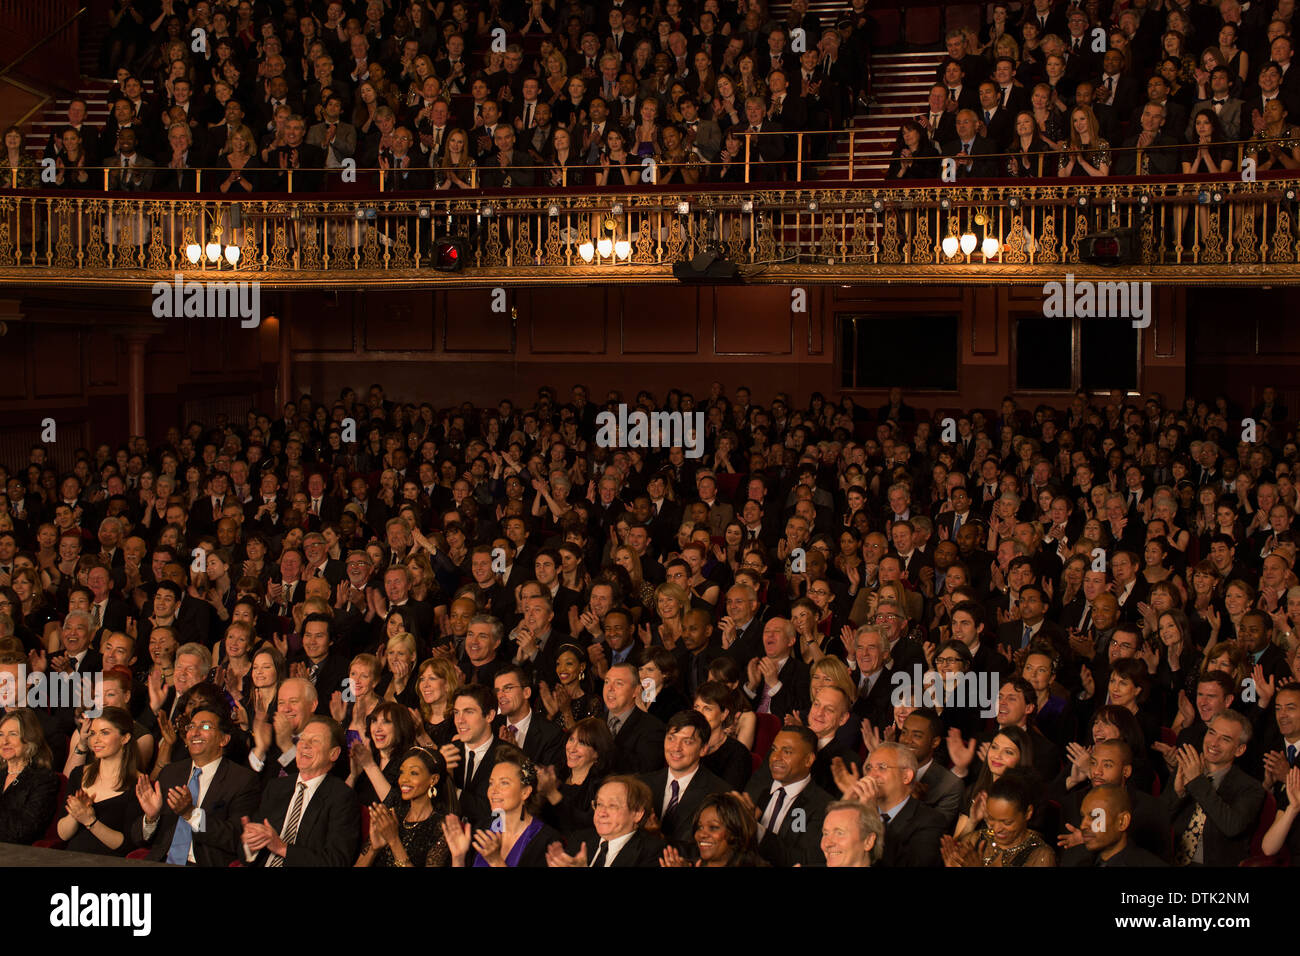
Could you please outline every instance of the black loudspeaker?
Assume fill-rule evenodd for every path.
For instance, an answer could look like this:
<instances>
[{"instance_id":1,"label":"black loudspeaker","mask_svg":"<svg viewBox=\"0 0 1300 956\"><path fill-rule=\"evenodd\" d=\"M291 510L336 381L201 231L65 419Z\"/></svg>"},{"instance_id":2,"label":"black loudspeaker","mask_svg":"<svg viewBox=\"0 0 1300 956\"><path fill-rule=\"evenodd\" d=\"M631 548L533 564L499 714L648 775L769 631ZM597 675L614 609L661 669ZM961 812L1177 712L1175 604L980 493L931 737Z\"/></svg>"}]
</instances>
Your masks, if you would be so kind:
<instances>
[{"instance_id":1,"label":"black loudspeaker","mask_svg":"<svg viewBox=\"0 0 1300 956\"><path fill-rule=\"evenodd\" d=\"M1116 266L1136 263L1138 258L1138 247L1132 228L1122 228L1088 234L1081 240L1079 252L1081 260L1095 265Z\"/></svg>"},{"instance_id":2,"label":"black loudspeaker","mask_svg":"<svg viewBox=\"0 0 1300 956\"><path fill-rule=\"evenodd\" d=\"M739 282L739 268L732 262L715 259L712 254L701 253L690 262L678 262L673 265L674 278L684 282ZM697 268L695 264L708 257L703 268Z\"/></svg>"}]
</instances>

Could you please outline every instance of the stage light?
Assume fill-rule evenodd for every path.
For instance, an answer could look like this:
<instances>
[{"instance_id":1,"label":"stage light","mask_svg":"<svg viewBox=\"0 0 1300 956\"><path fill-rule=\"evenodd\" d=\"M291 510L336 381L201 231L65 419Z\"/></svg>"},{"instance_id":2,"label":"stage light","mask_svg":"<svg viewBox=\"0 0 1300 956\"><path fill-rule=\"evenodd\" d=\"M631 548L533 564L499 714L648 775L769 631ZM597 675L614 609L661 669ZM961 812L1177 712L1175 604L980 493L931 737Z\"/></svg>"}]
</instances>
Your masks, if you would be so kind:
<instances>
[{"instance_id":1,"label":"stage light","mask_svg":"<svg viewBox=\"0 0 1300 956\"><path fill-rule=\"evenodd\" d=\"M613 241L607 237L601 237L597 243L597 248L602 258L609 258L613 251Z\"/></svg>"},{"instance_id":2,"label":"stage light","mask_svg":"<svg viewBox=\"0 0 1300 956\"><path fill-rule=\"evenodd\" d=\"M973 233L967 232L960 237L960 246L962 253L968 256L976 249L978 242L977 238Z\"/></svg>"},{"instance_id":3,"label":"stage light","mask_svg":"<svg viewBox=\"0 0 1300 956\"><path fill-rule=\"evenodd\" d=\"M939 205L940 209L946 211L951 208L951 201L947 196L940 198Z\"/></svg>"},{"instance_id":4,"label":"stage light","mask_svg":"<svg viewBox=\"0 0 1300 956\"><path fill-rule=\"evenodd\" d=\"M579 245L578 250L579 255L586 263L591 263L595 255L595 247L591 241L586 241Z\"/></svg>"},{"instance_id":5,"label":"stage light","mask_svg":"<svg viewBox=\"0 0 1300 956\"><path fill-rule=\"evenodd\" d=\"M807 208L810 213L816 213L819 208L819 204L816 200L812 200L808 202Z\"/></svg>"},{"instance_id":6,"label":"stage light","mask_svg":"<svg viewBox=\"0 0 1300 956\"><path fill-rule=\"evenodd\" d=\"M631 243L625 239L621 239L614 243L614 249L617 259L624 260L630 258L631 252Z\"/></svg>"},{"instance_id":7,"label":"stage light","mask_svg":"<svg viewBox=\"0 0 1300 956\"><path fill-rule=\"evenodd\" d=\"M241 255L241 251L239 247L232 244L225 247L225 257L228 263L233 266L237 265Z\"/></svg>"},{"instance_id":8,"label":"stage light","mask_svg":"<svg viewBox=\"0 0 1300 956\"><path fill-rule=\"evenodd\" d=\"M1077 197L1076 203L1080 208L1084 208L1088 206L1089 200L1087 196L1083 195Z\"/></svg>"},{"instance_id":9,"label":"stage light","mask_svg":"<svg viewBox=\"0 0 1300 956\"><path fill-rule=\"evenodd\" d=\"M872 209L877 214L883 213L884 205L883 200L875 199L872 204Z\"/></svg>"},{"instance_id":10,"label":"stage light","mask_svg":"<svg viewBox=\"0 0 1300 956\"><path fill-rule=\"evenodd\" d=\"M679 215L688 215L690 212L690 203L686 201L677 202L676 210Z\"/></svg>"},{"instance_id":11,"label":"stage light","mask_svg":"<svg viewBox=\"0 0 1300 956\"><path fill-rule=\"evenodd\" d=\"M1020 196L1010 196L1007 201L1009 208L1014 211L1019 209L1021 202Z\"/></svg>"},{"instance_id":12,"label":"stage light","mask_svg":"<svg viewBox=\"0 0 1300 956\"><path fill-rule=\"evenodd\" d=\"M986 236L982 245L982 252L986 260L998 256L1000 252L1000 242L996 237L990 236Z\"/></svg>"},{"instance_id":13,"label":"stage light","mask_svg":"<svg viewBox=\"0 0 1300 956\"><path fill-rule=\"evenodd\" d=\"M616 203L610 207L610 214L614 216L622 216L624 209L621 203Z\"/></svg>"},{"instance_id":14,"label":"stage light","mask_svg":"<svg viewBox=\"0 0 1300 956\"><path fill-rule=\"evenodd\" d=\"M205 246L205 253L209 262L216 263L220 258L222 254L222 247L218 242L212 241Z\"/></svg>"},{"instance_id":15,"label":"stage light","mask_svg":"<svg viewBox=\"0 0 1300 956\"><path fill-rule=\"evenodd\" d=\"M186 256L189 262L193 265L197 265L202 257L203 253L202 247L196 243L191 243L186 246Z\"/></svg>"},{"instance_id":16,"label":"stage light","mask_svg":"<svg viewBox=\"0 0 1300 956\"><path fill-rule=\"evenodd\" d=\"M434 242L433 249L433 266L437 271L452 272L460 271L463 267L468 254L468 243L466 239L459 236L453 237L441 237Z\"/></svg>"},{"instance_id":17,"label":"stage light","mask_svg":"<svg viewBox=\"0 0 1300 956\"><path fill-rule=\"evenodd\" d=\"M484 205L480 210L480 215L485 218L491 218L494 214L494 208L490 205Z\"/></svg>"},{"instance_id":18,"label":"stage light","mask_svg":"<svg viewBox=\"0 0 1300 956\"><path fill-rule=\"evenodd\" d=\"M946 237L942 240L941 247L944 255L950 258L954 257L959 250L959 241L957 237L951 235Z\"/></svg>"},{"instance_id":19,"label":"stage light","mask_svg":"<svg viewBox=\"0 0 1300 956\"><path fill-rule=\"evenodd\" d=\"M431 208L425 205L418 206L417 213L419 219L427 219L431 218Z\"/></svg>"},{"instance_id":20,"label":"stage light","mask_svg":"<svg viewBox=\"0 0 1300 956\"><path fill-rule=\"evenodd\" d=\"M558 217L560 213L559 206L553 203L548 206L547 213L549 217Z\"/></svg>"},{"instance_id":21,"label":"stage light","mask_svg":"<svg viewBox=\"0 0 1300 956\"><path fill-rule=\"evenodd\" d=\"M753 213L754 209L754 202L751 200L742 201L741 208L742 213L749 214Z\"/></svg>"}]
</instances>

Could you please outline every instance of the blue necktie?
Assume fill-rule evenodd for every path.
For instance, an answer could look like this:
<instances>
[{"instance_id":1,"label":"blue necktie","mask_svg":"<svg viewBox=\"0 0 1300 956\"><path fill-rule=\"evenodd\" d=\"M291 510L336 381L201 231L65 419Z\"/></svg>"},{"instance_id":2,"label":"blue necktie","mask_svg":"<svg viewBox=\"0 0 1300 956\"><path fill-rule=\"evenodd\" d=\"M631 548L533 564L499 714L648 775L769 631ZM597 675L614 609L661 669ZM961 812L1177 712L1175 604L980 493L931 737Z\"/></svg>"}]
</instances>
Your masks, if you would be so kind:
<instances>
[{"instance_id":1,"label":"blue necktie","mask_svg":"<svg viewBox=\"0 0 1300 956\"><path fill-rule=\"evenodd\" d=\"M184 819L178 818L169 850L166 859L167 863L178 865L186 865L193 840L193 831L191 825ZM201 769L195 765L189 780L188 787L195 808L199 803L199 781Z\"/></svg>"},{"instance_id":2,"label":"blue necktie","mask_svg":"<svg viewBox=\"0 0 1300 956\"><path fill-rule=\"evenodd\" d=\"M1286 751L1288 764L1294 767L1297 763L1297 745L1293 744L1289 744Z\"/></svg>"},{"instance_id":3,"label":"blue necktie","mask_svg":"<svg viewBox=\"0 0 1300 956\"><path fill-rule=\"evenodd\" d=\"M1031 626L1025 625L1022 640L1022 648L1023 648L1028 646L1032 636L1032 630Z\"/></svg>"}]
</instances>

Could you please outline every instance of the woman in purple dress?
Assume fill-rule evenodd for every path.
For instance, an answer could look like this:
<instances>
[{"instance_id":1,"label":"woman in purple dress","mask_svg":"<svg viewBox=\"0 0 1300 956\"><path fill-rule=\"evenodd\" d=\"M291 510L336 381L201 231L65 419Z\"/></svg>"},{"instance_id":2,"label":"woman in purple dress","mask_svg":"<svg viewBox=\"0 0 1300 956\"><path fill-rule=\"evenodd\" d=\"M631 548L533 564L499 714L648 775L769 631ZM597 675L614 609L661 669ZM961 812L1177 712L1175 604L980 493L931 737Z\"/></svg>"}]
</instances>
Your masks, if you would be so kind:
<instances>
[{"instance_id":1,"label":"woman in purple dress","mask_svg":"<svg viewBox=\"0 0 1300 956\"><path fill-rule=\"evenodd\" d=\"M453 867L466 866L471 848L474 852L468 865L479 867L545 867L547 846L562 839L562 834L533 815L539 801L537 768L521 751L511 745L497 748L497 759L491 771L488 795L494 818L489 830L473 830L469 822L461 822L455 815L449 815L443 825L447 844L451 852Z\"/></svg>"}]
</instances>

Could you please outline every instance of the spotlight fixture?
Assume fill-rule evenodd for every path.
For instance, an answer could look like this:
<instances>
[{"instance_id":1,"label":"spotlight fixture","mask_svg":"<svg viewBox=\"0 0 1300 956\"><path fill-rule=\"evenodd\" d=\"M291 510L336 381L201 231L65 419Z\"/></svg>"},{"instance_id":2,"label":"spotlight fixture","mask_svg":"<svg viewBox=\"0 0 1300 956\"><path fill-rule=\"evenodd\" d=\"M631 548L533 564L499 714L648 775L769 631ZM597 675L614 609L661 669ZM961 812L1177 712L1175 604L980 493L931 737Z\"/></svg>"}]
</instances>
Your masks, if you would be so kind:
<instances>
[{"instance_id":1,"label":"spotlight fixture","mask_svg":"<svg viewBox=\"0 0 1300 956\"><path fill-rule=\"evenodd\" d=\"M1009 208L1014 211L1018 210L1021 204L1021 200L1019 196L1010 196L1007 200Z\"/></svg>"},{"instance_id":2,"label":"spotlight fixture","mask_svg":"<svg viewBox=\"0 0 1300 956\"><path fill-rule=\"evenodd\" d=\"M683 215L681 216L689 215L691 208L689 201L682 201L677 203L676 210L678 215Z\"/></svg>"},{"instance_id":3,"label":"spotlight fixture","mask_svg":"<svg viewBox=\"0 0 1300 956\"><path fill-rule=\"evenodd\" d=\"M547 209L547 215L550 217L558 217L560 213L558 205L552 202Z\"/></svg>"},{"instance_id":4,"label":"spotlight fixture","mask_svg":"<svg viewBox=\"0 0 1300 956\"><path fill-rule=\"evenodd\" d=\"M812 200L808 202L807 208L810 213L816 213L819 209L819 204L816 200Z\"/></svg>"},{"instance_id":5,"label":"spotlight fixture","mask_svg":"<svg viewBox=\"0 0 1300 956\"><path fill-rule=\"evenodd\" d=\"M461 270L468 255L468 241L462 237L457 236L453 237L446 236L435 240L433 247L433 265L435 270L446 272L457 272Z\"/></svg>"},{"instance_id":6,"label":"spotlight fixture","mask_svg":"<svg viewBox=\"0 0 1300 956\"><path fill-rule=\"evenodd\" d=\"M494 210L490 203L481 207L480 211L480 215L485 218L491 218L494 214Z\"/></svg>"},{"instance_id":7,"label":"spotlight fixture","mask_svg":"<svg viewBox=\"0 0 1300 956\"><path fill-rule=\"evenodd\" d=\"M417 209L418 218L425 220L430 219L432 211L430 207L425 205L420 205Z\"/></svg>"},{"instance_id":8,"label":"spotlight fixture","mask_svg":"<svg viewBox=\"0 0 1300 956\"><path fill-rule=\"evenodd\" d=\"M752 214L754 210L754 202L751 200L744 200L741 205L741 212L745 214Z\"/></svg>"},{"instance_id":9,"label":"spotlight fixture","mask_svg":"<svg viewBox=\"0 0 1300 956\"><path fill-rule=\"evenodd\" d=\"M951 201L946 195L940 199L939 205L940 209L946 211L951 208Z\"/></svg>"},{"instance_id":10,"label":"spotlight fixture","mask_svg":"<svg viewBox=\"0 0 1300 956\"><path fill-rule=\"evenodd\" d=\"M969 256L976 248L978 241L974 233L968 232L961 236L959 242L961 250L965 255Z\"/></svg>"},{"instance_id":11,"label":"spotlight fixture","mask_svg":"<svg viewBox=\"0 0 1300 956\"><path fill-rule=\"evenodd\" d=\"M879 199L875 199L872 203L872 208L874 213L878 214L882 213L884 209L884 205L883 201Z\"/></svg>"},{"instance_id":12,"label":"spotlight fixture","mask_svg":"<svg viewBox=\"0 0 1300 956\"><path fill-rule=\"evenodd\" d=\"M610 209L610 214L613 216L622 216L624 209L621 203L614 203Z\"/></svg>"},{"instance_id":13,"label":"spotlight fixture","mask_svg":"<svg viewBox=\"0 0 1300 956\"><path fill-rule=\"evenodd\" d=\"M959 249L960 242L957 236L953 235L949 235L942 240L941 247L943 252L946 257L951 258L955 257Z\"/></svg>"},{"instance_id":14,"label":"spotlight fixture","mask_svg":"<svg viewBox=\"0 0 1300 956\"><path fill-rule=\"evenodd\" d=\"M1089 204L1089 198L1085 195L1080 195L1076 200L1077 205L1081 208L1086 208Z\"/></svg>"},{"instance_id":15,"label":"spotlight fixture","mask_svg":"<svg viewBox=\"0 0 1300 956\"><path fill-rule=\"evenodd\" d=\"M1287 202L1295 202L1298 194L1294 188L1289 188L1284 191L1283 197Z\"/></svg>"},{"instance_id":16,"label":"spotlight fixture","mask_svg":"<svg viewBox=\"0 0 1300 956\"><path fill-rule=\"evenodd\" d=\"M1213 203L1217 204L1222 203L1224 198L1222 192L1216 189L1212 194L1212 199Z\"/></svg>"}]
</instances>

